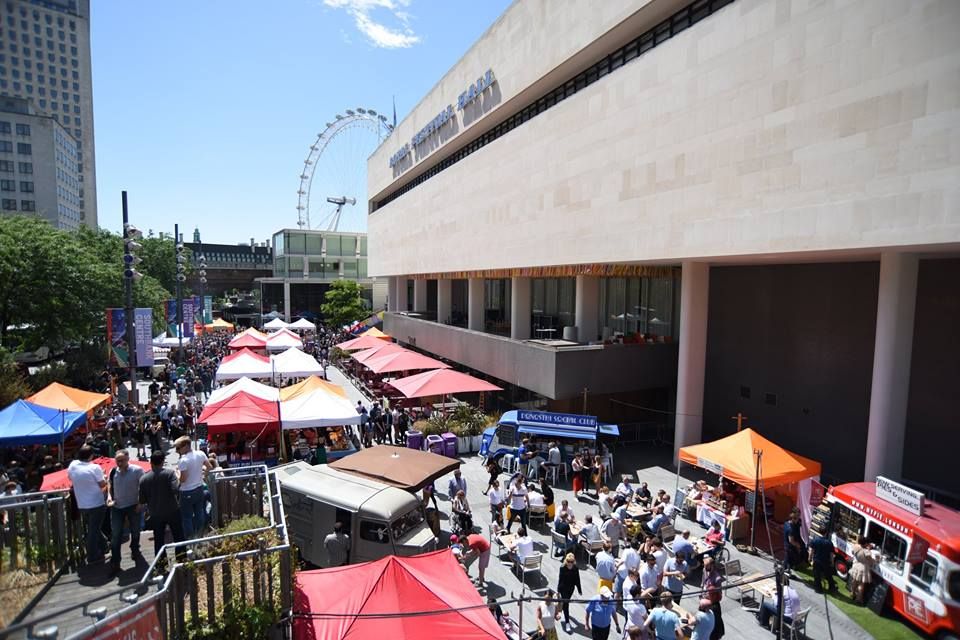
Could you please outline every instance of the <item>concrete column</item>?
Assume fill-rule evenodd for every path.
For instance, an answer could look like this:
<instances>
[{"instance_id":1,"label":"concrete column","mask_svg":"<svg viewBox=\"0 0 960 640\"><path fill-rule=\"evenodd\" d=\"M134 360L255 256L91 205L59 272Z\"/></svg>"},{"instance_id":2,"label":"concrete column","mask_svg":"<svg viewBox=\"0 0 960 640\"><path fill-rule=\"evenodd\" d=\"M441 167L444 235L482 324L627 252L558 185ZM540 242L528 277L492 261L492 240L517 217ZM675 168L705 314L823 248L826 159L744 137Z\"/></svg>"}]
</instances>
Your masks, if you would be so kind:
<instances>
[{"instance_id":1,"label":"concrete column","mask_svg":"<svg viewBox=\"0 0 960 640\"><path fill-rule=\"evenodd\" d=\"M468 281L468 329L475 331L484 331L485 325L484 309L485 281L483 278L470 278Z\"/></svg>"},{"instance_id":2,"label":"concrete column","mask_svg":"<svg viewBox=\"0 0 960 640\"><path fill-rule=\"evenodd\" d=\"M575 299L575 323L577 327L578 341L584 343L597 340L599 336L599 327L598 320L599 308L600 278L593 276L577 275L576 280ZM562 338L562 334L558 335L554 334L556 338Z\"/></svg>"},{"instance_id":3,"label":"concrete column","mask_svg":"<svg viewBox=\"0 0 960 640\"><path fill-rule=\"evenodd\" d=\"M678 369L674 447L674 464L678 463L678 452L681 447L701 442L702 436L702 420L708 311L709 277L709 265L704 263L684 262L682 266L680 312Z\"/></svg>"},{"instance_id":4,"label":"concrete column","mask_svg":"<svg viewBox=\"0 0 960 640\"><path fill-rule=\"evenodd\" d=\"M910 375L918 267L917 255L888 252L881 256L873 370L864 475L865 480L873 482L878 474L898 480L901 476Z\"/></svg>"},{"instance_id":5,"label":"concrete column","mask_svg":"<svg viewBox=\"0 0 960 640\"><path fill-rule=\"evenodd\" d=\"M400 312L404 312L408 311L408 280L406 276L398 276L396 279L397 283L396 286L397 290L396 301L396 311Z\"/></svg>"},{"instance_id":6,"label":"concrete column","mask_svg":"<svg viewBox=\"0 0 960 640\"><path fill-rule=\"evenodd\" d=\"M438 279L437 284L437 322L447 325L450 321L452 313L452 279Z\"/></svg>"},{"instance_id":7,"label":"concrete column","mask_svg":"<svg viewBox=\"0 0 960 640\"><path fill-rule=\"evenodd\" d=\"M518 340L530 339L532 306L531 281L530 277L512 277L511 282L511 338Z\"/></svg>"},{"instance_id":8,"label":"concrete column","mask_svg":"<svg viewBox=\"0 0 960 640\"><path fill-rule=\"evenodd\" d=\"M389 312L393 312L397 311L397 298L398 278L394 276L387 277L387 285L388 289L387 296L388 299L387 304L387 309Z\"/></svg>"},{"instance_id":9,"label":"concrete column","mask_svg":"<svg viewBox=\"0 0 960 640\"><path fill-rule=\"evenodd\" d=\"M414 279L414 292L413 311L427 311L427 279Z\"/></svg>"},{"instance_id":10,"label":"concrete column","mask_svg":"<svg viewBox=\"0 0 960 640\"><path fill-rule=\"evenodd\" d=\"M289 281L285 279L283 287L284 305L284 317L285 321L289 322L291 317L291 285Z\"/></svg>"}]
</instances>

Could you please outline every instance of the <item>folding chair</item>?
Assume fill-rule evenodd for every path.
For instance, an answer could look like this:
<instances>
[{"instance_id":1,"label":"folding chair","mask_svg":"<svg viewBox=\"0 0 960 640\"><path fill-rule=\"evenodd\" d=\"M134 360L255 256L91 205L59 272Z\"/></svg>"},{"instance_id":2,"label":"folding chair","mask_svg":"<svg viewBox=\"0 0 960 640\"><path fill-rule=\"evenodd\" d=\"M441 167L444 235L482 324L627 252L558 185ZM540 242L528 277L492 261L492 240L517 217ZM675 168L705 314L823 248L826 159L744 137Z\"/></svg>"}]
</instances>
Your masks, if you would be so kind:
<instances>
[{"instance_id":1,"label":"folding chair","mask_svg":"<svg viewBox=\"0 0 960 640\"><path fill-rule=\"evenodd\" d=\"M522 559L516 558L514 564L518 576L525 585L527 573L541 573L542 554L536 551L535 553Z\"/></svg>"},{"instance_id":2,"label":"folding chair","mask_svg":"<svg viewBox=\"0 0 960 640\"><path fill-rule=\"evenodd\" d=\"M800 611L794 616L789 624L784 621L780 624L784 635L789 640L806 640L806 620L812 608L809 607Z\"/></svg>"},{"instance_id":3,"label":"folding chair","mask_svg":"<svg viewBox=\"0 0 960 640\"><path fill-rule=\"evenodd\" d=\"M591 541L583 540L582 539L580 545L586 552L588 556L588 565L592 559L595 565L596 554L603 549L603 539Z\"/></svg>"}]
</instances>

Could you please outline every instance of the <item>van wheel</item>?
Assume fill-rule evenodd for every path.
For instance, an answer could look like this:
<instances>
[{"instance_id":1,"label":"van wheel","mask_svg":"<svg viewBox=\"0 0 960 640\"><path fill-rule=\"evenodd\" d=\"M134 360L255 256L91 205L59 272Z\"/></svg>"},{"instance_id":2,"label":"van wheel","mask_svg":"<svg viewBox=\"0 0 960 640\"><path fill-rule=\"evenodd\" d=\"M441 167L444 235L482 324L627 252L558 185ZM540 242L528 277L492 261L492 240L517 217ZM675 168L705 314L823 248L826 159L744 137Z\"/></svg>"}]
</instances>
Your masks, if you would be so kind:
<instances>
[{"instance_id":1,"label":"van wheel","mask_svg":"<svg viewBox=\"0 0 960 640\"><path fill-rule=\"evenodd\" d=\"M835 558L835 571L837 575L844 580L848 580L849 570L850 568L846 559L842 558Z\"/></svg>"}]
</instances>

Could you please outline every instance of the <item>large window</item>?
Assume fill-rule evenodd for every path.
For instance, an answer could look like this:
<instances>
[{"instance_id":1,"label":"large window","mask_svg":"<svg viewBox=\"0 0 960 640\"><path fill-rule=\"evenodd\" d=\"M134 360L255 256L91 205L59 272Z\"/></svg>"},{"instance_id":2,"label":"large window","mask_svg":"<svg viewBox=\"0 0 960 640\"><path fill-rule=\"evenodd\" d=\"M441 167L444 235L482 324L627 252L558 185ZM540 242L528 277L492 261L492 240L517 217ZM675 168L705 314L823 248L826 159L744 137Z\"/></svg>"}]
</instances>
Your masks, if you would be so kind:
<instances>
[{"instance_id":1,"label":"large window","mask_svg":"<svg viewBox=\"0 0 960 640\"><path fill-rule=\"evenodd\" d=\"M870 522L867 537L881 552L881 564L901 573L903 569L907 550L907 539L875 522Z\"/></svg>"},{"instance_id":2,"label":"large window","mask_svg":"<svg viewBox=\"0 0 960 640\"><path fill-rule=\"evenodd\" d=\"M279 256L284 254L285 245L283 239L285 234L281 233L277 233L273 235L274 255Z\"/></svg>"},{"instance_id":3,"label":"large window","mask_svg":"<svg viewBox=\"0 0 960 640\"><path fill-rule=\"evenodd\" d=\"M285 234L286 253L291 254L303 255L305 252L305 234L296 232L289 232Z\"/></svg>"},{"instance_id":4,"label":"large window","mask_svg":"<svg viewBox=\"0 0 960 640\"><path fill-rule=\"evenodd\" d=\"M341 239L341 255L346 256L355 256L357 247L356 238L351 236L343 236Z\"/></svg>"},{"instance_id":5,"label":"large window","mask_svg":"<svg viewBox=\"0 0 960 640\"><path fill-rule=\"evenodd\" d=\"M562 327L575 325L576 282L574 277L564 278L535 278L532 282L532 312L533 328L537 337L562 337Z\"/></svg>"},{"instance_id":6,"label":"large window","mask_svg":"<svg viewBox=\"0 0 960 640\"><path fill-rule=\"evenodd\" d=\"M331 256L339 256L344 255L341 251L341 236L337 235L328 235L324 237L326 245L326 255Z\"/></svg>"},{"instance_id":7,"label":"large window","mask_svg":"<svg viewBox=\"0 0 960 640\"><path fill-rule=\"evenodd\" d=\"M319 234L312 233L310 234L306 234L305 243L306 241L306 254L317 256L321 255L322 251L322 236Z\"/></svg>"},{"instance_id":8,"label":"large window","mask_svg":"<svg viewBox=\"0 0 960 640\"><path fill-rule=\"evenodd\" d=\"M655 278L628 277L630 278L603 278L600 289L600 321L605 337L621 334L643 334L651 336L675 336L675 307L677 283L675 277Z\"/></svg>"},{"instance_id":9,"label":"large window","mask_svg":"<svg viewBox=\"0 0 960 640\"><path fill-rule=\"evenodd\" d=\"M508 278L501 279L485 279L484 284L484 311L485 315L484 322L485 332L508 336L510 331L512 281Z\"/></svg>"}]
</instances>

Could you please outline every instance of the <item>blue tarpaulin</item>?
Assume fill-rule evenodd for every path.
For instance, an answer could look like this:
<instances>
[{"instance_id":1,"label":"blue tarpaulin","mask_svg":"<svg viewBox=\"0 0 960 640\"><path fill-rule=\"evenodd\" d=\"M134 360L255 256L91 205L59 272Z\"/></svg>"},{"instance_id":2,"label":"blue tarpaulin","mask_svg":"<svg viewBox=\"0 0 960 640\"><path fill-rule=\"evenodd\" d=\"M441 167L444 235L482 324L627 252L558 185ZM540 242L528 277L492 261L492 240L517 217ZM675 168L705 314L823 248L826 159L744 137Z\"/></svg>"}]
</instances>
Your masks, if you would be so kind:
<instances>
[{"instance_id":1,"label":"blue tarpaulin","mask_svg":"<svg viewBox=\"0 0 960 640\"><path fill-rule=\"evenodd\" d=\"M86 414L81 412L69 412L34 404L23 400L19 400L0 412L0 447L8 447L41 444L59 444L72 431L86 421Z\"/></svg>"}]
</instances>

